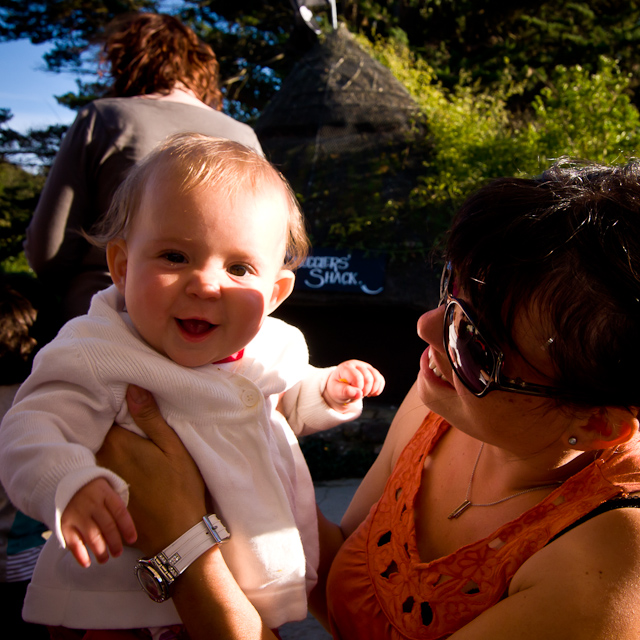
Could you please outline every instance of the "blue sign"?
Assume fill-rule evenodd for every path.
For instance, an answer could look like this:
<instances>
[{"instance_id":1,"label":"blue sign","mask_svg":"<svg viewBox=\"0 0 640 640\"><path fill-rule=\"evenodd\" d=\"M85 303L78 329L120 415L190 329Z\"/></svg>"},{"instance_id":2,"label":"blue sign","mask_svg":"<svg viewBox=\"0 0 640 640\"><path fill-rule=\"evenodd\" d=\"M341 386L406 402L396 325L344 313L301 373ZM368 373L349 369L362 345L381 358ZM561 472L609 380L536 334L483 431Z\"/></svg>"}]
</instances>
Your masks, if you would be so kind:
<instances>
[{"instance_id":1,"label":"blue sign","mask_svg":"<svg viewBox=\"0 0 640 640\"><path fill-rule=\"evenodd\" d=\"M365 257L365 252L356 250L348 251L329 249L315 249L307 258L304 264L297 269L296 289L329 291L356 292L372 295L380 294L384 289L386 259L382 257Z\"/></svg>"}]
</instances>

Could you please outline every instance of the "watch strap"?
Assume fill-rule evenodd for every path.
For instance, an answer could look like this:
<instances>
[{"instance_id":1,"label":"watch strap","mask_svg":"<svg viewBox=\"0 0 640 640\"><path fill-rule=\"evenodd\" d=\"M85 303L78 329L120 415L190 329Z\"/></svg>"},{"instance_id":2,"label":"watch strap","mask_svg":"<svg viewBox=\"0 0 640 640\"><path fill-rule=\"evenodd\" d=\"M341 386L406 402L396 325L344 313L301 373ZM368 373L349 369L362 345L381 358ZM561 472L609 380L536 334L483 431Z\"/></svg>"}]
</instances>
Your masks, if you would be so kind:
<instances>
[{"instance_id":1,"label":"watch strap","mask_svg":"<svg viewBox=\"0 0 640 640\"><path fill-rule=\"evenodd\" d=\"M215 514L209 514L187 531L155 557L172 574L174 578L178 576L201 555L210 548L227 540L231 536Z\"/></svg>"}]
</instances>

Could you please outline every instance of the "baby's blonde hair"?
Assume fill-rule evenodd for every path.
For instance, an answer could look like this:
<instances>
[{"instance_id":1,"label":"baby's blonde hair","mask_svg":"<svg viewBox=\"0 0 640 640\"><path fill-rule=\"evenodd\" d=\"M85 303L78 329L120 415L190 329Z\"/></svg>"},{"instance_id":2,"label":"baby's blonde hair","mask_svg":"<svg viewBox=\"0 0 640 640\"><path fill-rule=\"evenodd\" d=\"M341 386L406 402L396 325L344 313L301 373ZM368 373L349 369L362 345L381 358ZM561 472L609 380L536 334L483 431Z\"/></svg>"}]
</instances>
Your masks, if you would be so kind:
<instances>
[{"instance_id":1,"label":"baby's blonde hair","mask_svg":"<svg viewBox=\"0 0 640 640\"><path fill-rule=\"evenodd\" d=\"M281 187L288 206L288 229L284 267L294 269L302 264L307 257L309 246L302 213L295 195L285 178L271 163L253 150L237 142L193 133L181 133L169 137L136 165L132 169L115 193L108 211L87 237L93 244L103 247L116 238L125 238L140 207L144 191L151 177L161 168L168 168L185 192L200 186L219 190L229 197L233 197L241 190L249 190L255 193L263 186Z\"/></svg>"}]
</instances>

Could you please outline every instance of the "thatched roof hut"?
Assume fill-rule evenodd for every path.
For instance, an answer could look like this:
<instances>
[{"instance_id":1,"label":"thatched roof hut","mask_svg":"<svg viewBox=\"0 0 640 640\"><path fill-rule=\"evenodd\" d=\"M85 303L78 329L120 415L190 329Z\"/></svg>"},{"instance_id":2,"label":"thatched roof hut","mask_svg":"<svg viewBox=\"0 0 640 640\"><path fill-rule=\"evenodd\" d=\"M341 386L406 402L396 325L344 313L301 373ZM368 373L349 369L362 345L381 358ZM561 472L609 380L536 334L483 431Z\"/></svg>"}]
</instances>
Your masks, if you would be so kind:
<instances>
[{"instance_id":1,"label":"thatched roof hut","mask_svg":"<svg viewBox=\"0 0 640 640\"><path fill-rule=\"evenodd\" d=\"M276 163L287 163L291 156L309 147L313 150L312 159L335 154L347 154L380 147L389 142L405 141L415 122L417 107L409 94L388 69L366 54L342 24L336 31L325 36L294 68L284 82L282 87L265 109L256 124L256 131Z\"/></svg>"},{"instance_id":2,"label":"thatched roof hut","mask_svg":"<svg viewBox=\"0 0 640 640\"><path fill-rule=\"evenodd\" d=\"M391 73L363 50L343 26L320 41L299 61L254 126L266 153L289 180L301 200L316 253L324 247L363 249L369 256L391 255L383 269L384 291L372 296L361 291L298 290L275 314L302 328L308 340L313 364L323 367L351 357L370 361L387 375L386 402L399 402L415 378L419 355L425 346L414 333L418 314L436 299L438 278L434 276L424 256L414 248L427 245L419 228L426 217L422 211L411 210L408 197L415 186L427 148L425 127L417 121L418 109L410 95ZM296 281L304 280L307 272L300 268Z\"/></svg>"},{"instance_id":3,"label":"thatched roof hut","mask_svg":"<svg viewBox=\"0 0 640 640\"><path fill-rule=\"evenodd\" d=\"M424 277L407 279L407 255L412 263L411 271L422 270L424 255L410 255L427 244L419 232L421 212L408 212L405 206L417 181L428 146L424 123L420 122L418 107L407 91L391 72L362 49L342 24L336 31L325 36L297 63L256 123L255 128L268 158L276 164L291 183L301 200L314 247L345 247L365 250L371 255L387 255L393 258L387 266L387 280L383 295L361 300L367 304L397 302L423 307L426 303ZM320 293L314 293L313 300L324 300ZM407 215L414 216L409 224Z\"/></svg>"}]
</instances>

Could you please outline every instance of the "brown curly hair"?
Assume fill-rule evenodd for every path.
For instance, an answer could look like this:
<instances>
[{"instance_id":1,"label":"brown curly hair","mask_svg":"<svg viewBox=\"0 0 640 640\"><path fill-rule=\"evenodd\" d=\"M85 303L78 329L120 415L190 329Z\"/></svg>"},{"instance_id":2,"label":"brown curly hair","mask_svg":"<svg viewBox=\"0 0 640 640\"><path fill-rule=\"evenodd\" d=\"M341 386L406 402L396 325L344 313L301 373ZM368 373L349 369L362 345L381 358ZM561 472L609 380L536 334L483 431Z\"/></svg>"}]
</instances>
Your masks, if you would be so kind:
<instances>
[{"instance_id":1,"label":"brown curly hair","mask_svg":"<svg viewBox=\"0 0 640 640\"><path fill-rule=\"evenodd\" d=\"M174 16L156 13L138 13L118 16L106 28L100 61L109 65L112 79L111 94L117 97L127 97L157 93L168 95L179 82L192 91L200 101L220 111L222 107L222 96L219 86L219 66L214 52L210 46L199 39L195 33Z\"/></svg>"}]
</instances>

